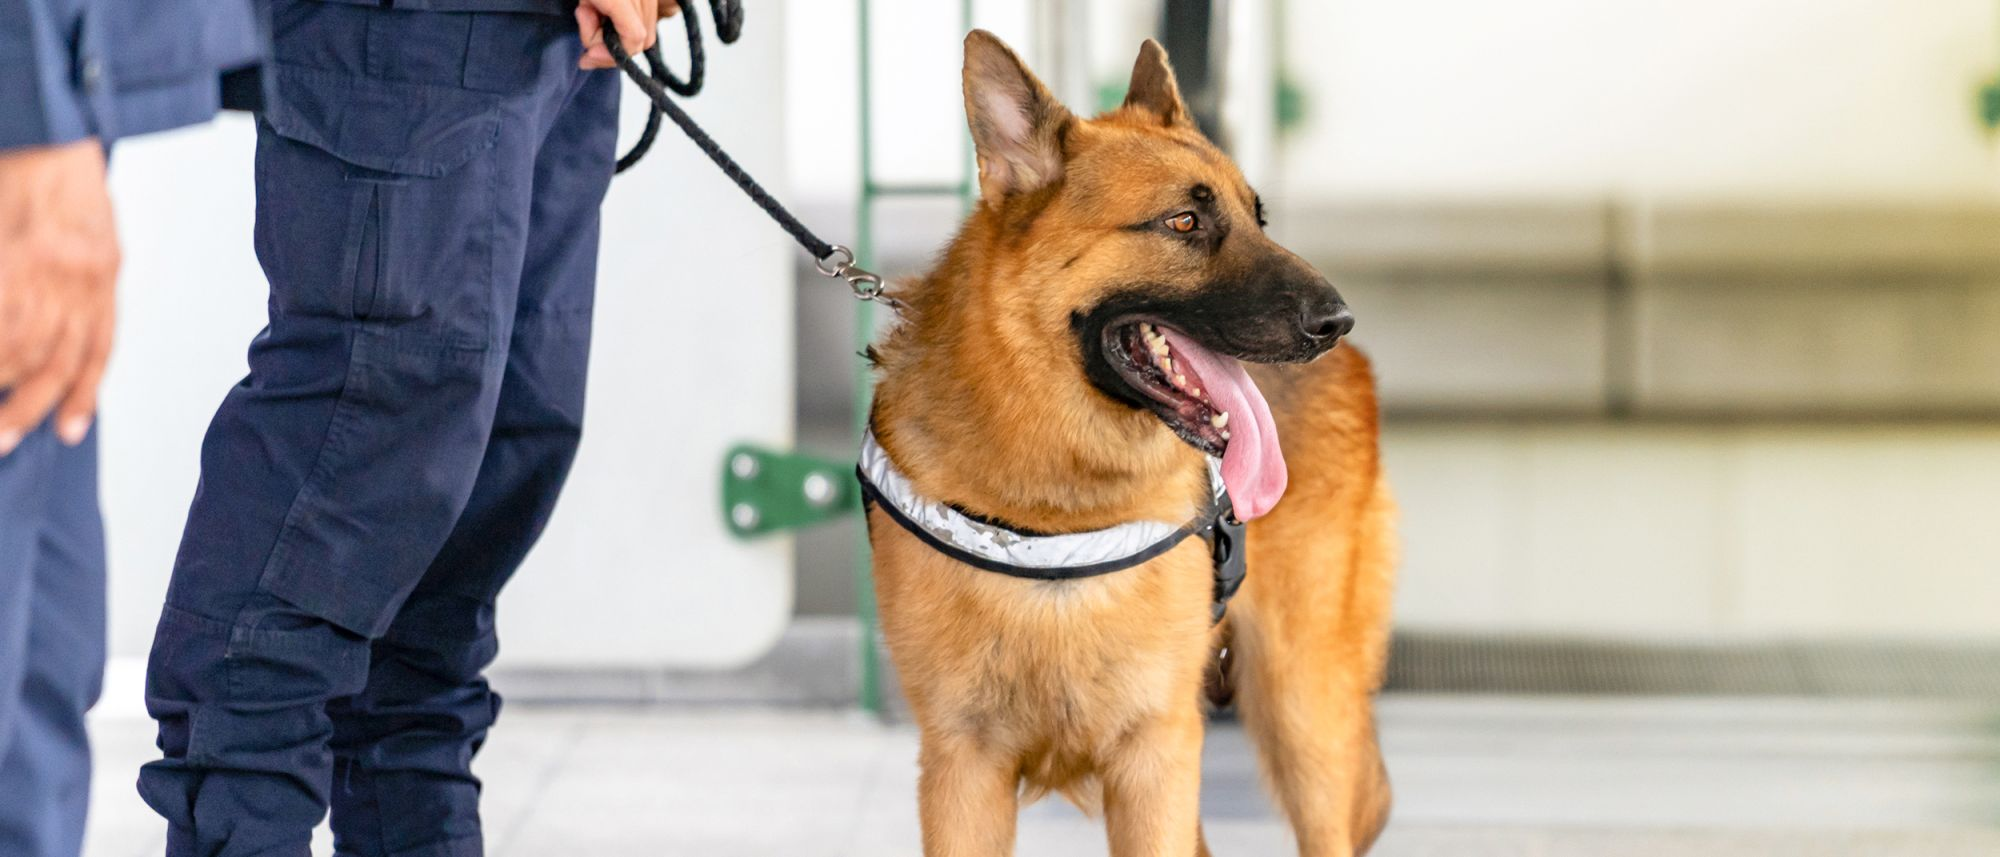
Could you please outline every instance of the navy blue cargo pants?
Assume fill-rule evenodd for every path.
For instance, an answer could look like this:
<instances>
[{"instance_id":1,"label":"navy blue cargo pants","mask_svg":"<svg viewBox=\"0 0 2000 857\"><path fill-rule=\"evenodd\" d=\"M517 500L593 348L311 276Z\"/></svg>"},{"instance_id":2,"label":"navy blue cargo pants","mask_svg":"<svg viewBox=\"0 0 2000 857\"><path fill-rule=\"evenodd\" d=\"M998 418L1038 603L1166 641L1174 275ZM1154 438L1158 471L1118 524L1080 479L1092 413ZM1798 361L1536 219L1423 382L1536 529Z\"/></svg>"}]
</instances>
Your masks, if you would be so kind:
<instances>
[{"instance_id":1,"label":"navy blue cargo pants","mask_svg":"<svg viewBox=\"0 0 2000 857\"><path fill-rule=\"evenodd\" d=\"M141 770L139 792L169 823L169 857L305 857L311 830L330 808L337 853L357 857L466 857L482 853L476 781L469 767L500 707L481 675L496 653L494 599L548 520L580 439L601 201L613 171L619 79L614 71L579 72L575 23L554 15L398 11L374 6L274 1L275 100L258 120L256 249L270 284L269 326L251 344L249 375L227 394L203 443L202 470L150 660L146 695L164 757Z\"/></svg>"},{"instance_id":2,"label":"navy blue cargo pants","mask_svg":"<svg viewBox=\"0 0 2000 857\"><path fill-rule=\"evenodd\" d=\"M28 436L12 454L0 459L0 854L9 857L74 857L80 850L89 795L91 760L83 717L99 695L105 652L105 555L99 515L95 433L76 449L62 446L46 425Z\"/></svg>"}]
</instances>

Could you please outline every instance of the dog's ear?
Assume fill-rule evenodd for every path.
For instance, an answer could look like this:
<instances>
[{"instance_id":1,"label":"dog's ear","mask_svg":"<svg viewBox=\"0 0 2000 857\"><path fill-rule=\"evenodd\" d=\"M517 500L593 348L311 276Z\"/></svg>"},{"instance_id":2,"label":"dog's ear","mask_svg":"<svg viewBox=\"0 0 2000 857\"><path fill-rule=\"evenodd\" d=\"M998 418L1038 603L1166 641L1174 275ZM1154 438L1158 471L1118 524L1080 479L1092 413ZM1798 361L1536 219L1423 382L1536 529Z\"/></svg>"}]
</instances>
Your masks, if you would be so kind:
<instances>
[{"instance_id":1,"label":"dog's ear","mask_svg":"<svg viewBox=\"0 0 2000 857\"><path fill-rule=\"evenodd\" d=\"M1159 117L1164 125L1174 125L1187 121L1188 115L1165 51L1155 40L1148 39L1142 44L1134 66L1124 106L1144 109Z\"/></svg>"},{"instance_id":2,"label":"dog's ear","mask_svg":"<svg viewBox=\"0 0 2000 857\"><path fill-rule=\"evenodd\" d=\"M1063 170L1062 135L1074 118L1001 40L985 30L974 30L966 37L963 83L967 114L978 162L982 195L990 199L1036 190L1056 182Z\"/></svg>"}]
</instances>

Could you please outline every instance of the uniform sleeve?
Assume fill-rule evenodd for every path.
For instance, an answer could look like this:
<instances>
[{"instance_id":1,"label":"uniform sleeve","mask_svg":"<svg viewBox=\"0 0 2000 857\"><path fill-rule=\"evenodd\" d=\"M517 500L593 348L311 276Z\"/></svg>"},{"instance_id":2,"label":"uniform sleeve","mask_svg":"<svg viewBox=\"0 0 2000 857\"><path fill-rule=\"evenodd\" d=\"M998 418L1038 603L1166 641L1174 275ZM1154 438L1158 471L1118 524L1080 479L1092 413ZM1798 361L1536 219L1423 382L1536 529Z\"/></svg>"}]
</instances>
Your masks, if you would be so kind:
<instances>
[{"instance_id":1,"label":"uniform sleeve","mask_svg":"<svg viewBox=\"0 0 2000 857\"><path fill-rule=\"evenodd\" d=\"M77 55L81 17L76 13L76 5L52 0L0 0L0 150L69 142L95 134L88 93L99 73L94 63L79 65Z\"/></svg>"}]
</instances>

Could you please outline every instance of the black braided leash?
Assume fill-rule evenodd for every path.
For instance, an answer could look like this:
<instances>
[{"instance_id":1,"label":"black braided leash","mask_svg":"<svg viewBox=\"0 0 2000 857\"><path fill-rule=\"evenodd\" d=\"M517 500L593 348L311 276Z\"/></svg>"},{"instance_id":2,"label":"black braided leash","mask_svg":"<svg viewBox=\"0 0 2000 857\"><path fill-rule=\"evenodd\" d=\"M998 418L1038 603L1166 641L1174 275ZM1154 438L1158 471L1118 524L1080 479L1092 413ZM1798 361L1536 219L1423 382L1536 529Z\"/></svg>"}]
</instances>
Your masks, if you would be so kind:
<instances>
[{"instance_id":1,"label":"black braided leash","mask_svg":"<svg viewBox=\"0 0 2000 857\"><path fill-rule=\"evenodd\" d=\"M856 265L852 249L824 241L803 224L761 185L667 95L669 90L686 98L697 94L704 84L706 60L696 13L690 1L680 5L690 52L690 70L685 82L669 72L657 43L643 53L651 72L643 69L624 48L614 27L606 20L602 38L621 70L649 96L652 105L646 128L638 142L617 163L616 171L622 173L646 155L658 134L663 115L670 119L757 205L815 259L816 268L824 275L845 280L859 299L881 302L896 308L899 304L885 294L881 277ZM725 44L736 42L741 33L744 16L739 0L709 0L717 21L718 35Z\"/></svg>"},{"instance_id":2,"label":"black braided leash","mask_svg":"<svg viewBox=\"0 0 2000 857\"><path fill-rule=\"evenodd\" d=\"M689 77L684 81L673 74L664 61L659 41L643 52L650 70L650 78L681 97L693 97L700 92L705 81L706 57L697 14L691 7L683 10L690 60ZM740 38L743 19L741 5L731 0L713 0L712 7L717 17L718 36L724 44L732 44ZM662 111L656 107L649 111L647 124L640 138L628 152L617 161L615 172L622 173L638 162L651 148L661 127ZM620 57L623 49L615 37L615 29L607 20L606 27L614 57Z\"/></svg>"}]
</instances>

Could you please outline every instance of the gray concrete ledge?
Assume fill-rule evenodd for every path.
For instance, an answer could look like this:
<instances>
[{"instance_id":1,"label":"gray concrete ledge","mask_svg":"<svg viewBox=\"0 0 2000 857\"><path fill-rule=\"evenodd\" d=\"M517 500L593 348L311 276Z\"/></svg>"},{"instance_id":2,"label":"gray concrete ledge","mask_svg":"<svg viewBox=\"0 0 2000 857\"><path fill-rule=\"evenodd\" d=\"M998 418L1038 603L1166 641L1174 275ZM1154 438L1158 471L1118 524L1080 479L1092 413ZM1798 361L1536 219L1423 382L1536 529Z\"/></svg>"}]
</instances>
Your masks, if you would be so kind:
<instances>
[{"instance_id":1,"label":"gray concrete ledge","mask_svg":"<svg viewBox=\"0 0 2000 857\"><path fill-rule=\"evenodd\" d=\"M1605 641L1573 638L1423 633L1399 633L1393 647L1387 690L1436 694L1757 696L1991 701L2000 698L2000 645L1788 641L1747 643ZM493 671L493 682L511 702L646 705L844 708L857 705L861 674L858 622L846 617L806 617L797 621L771 653L741 670L724 672L627 668L502 667ZM893 695L895 676L884 651L882 684ZM893 715L901 706L892 698L887 705Z\"/></svg>"}]
</instances>

